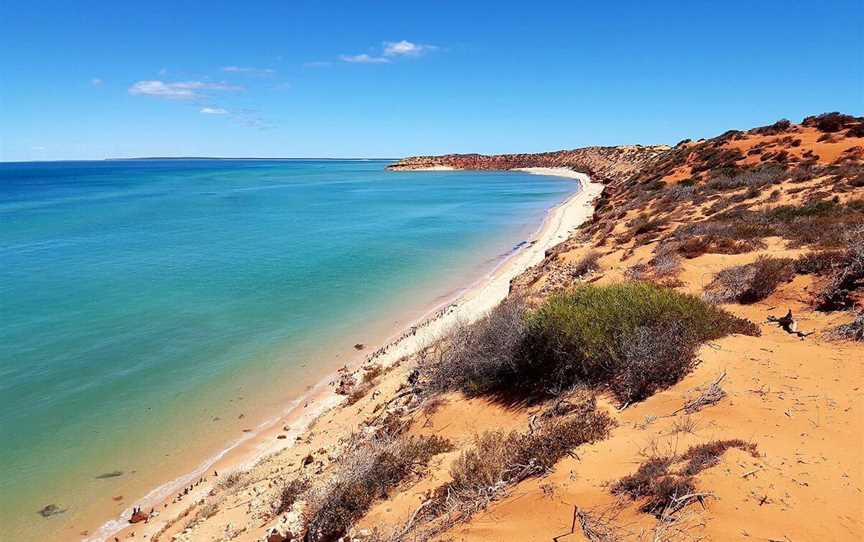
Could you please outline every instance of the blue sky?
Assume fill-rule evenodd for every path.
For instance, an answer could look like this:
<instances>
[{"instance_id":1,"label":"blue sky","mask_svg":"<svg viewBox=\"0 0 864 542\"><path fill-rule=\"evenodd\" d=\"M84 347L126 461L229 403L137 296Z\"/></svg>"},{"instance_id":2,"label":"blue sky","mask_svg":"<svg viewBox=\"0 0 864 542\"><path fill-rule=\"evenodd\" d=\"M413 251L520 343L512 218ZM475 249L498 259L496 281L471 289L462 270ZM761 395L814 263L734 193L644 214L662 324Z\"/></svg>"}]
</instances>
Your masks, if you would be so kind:
<instances>
[{"instance_id":1,"label":"blue sky","mask_svg":"<svg viewBox=\"0 0 864 542\"><path fill-rule=\"evenodd\" d=\"M203 2L33 1L3 0L0 13L0 160L81 159L156 155L389 157L450 152L528 152L593 145L671 143L741 128L833 110L864 114L864 10L860 1L692 2L416 2L356 1Z\"/></svg>"}]
</instances>

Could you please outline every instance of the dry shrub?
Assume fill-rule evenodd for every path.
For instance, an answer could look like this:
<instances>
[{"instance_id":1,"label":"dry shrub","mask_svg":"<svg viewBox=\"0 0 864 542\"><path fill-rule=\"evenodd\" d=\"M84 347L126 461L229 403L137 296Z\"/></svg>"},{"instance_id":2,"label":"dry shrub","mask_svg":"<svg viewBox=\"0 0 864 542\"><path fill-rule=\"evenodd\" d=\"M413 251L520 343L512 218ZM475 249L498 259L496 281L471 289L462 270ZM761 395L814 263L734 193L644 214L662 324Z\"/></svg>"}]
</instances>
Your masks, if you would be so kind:
<instances>
[{"instance_id":1,"label":"dry shrub","mask_svg":"<svg viewBox=\"0 0 864 542\"><path fill-rule=\"evenodd\" d=\"M806 117L802 122L803 126L813 127L817 128L820 132L831 133L840 131L845 128L860 125L864 119L848 115L842 114L838 112L825 113L815 116Z\"/></svg>"},{"instance_id":2,"label":"dry shrub","mask_svg":"<svg viewBox=\"0 0 864 542\"><path fill-rule=\"evenodd\" d=\"M706 288L703 298L712 303L721 303L734 302L747 304L756 302L764 299L774 292L779 285L790 280L794 274L793 260L786 258L776 258L760 256L755 262L722 270Z\"/></svg>"},{"instance_id":3,"label":"dry shrub","mask_svg":"<svg viewBox=\"0 0 864 542\"><path fill-rule=\"evenodd\" d=\"M659 517L684 498L696 491L694 476L719 463L721 457L729 448L738 448L758 458L755 445L738 439L715 441L692 447L681 456L654 456L642 463L635 473L624 477L611 486L611 493L618 495L625 495L634 500L642 500L641 510Z\"/></svg>"},{"instance_id":4,"label":"dry shrub","mask_svg":"<svg viewBox=\"0 0 864 542\"><path fill-rule=\"evenodd\" d=\"M683 226L676 231L673 238L678 241L677 248L680 254L687 258L694 258L706 253L735 254L745 253L766 247L760 238L768 235L770 231L765 228L753 225L731 222L727 223L710 221Z\"/></svg>"},{"instance_id":5,"label":"dry shrub","mask_svg":"<svg viewBox=\"0 0 864 542\"><path fill-rule=\"evenodd\" d=\"M706 185L709 189L717 191L723 191L736 190L741 188L754 189L756 196L762 188L766 186L779 183L790 176L785 166L774 164L767 164L744 170L737 170L730 175L719 175L710 179Z\"/></svg>"},{"instance_id":6,"label":"dry shrub","mask_svg":"<svg viewBox=\"0 0 864 542\"><path fill-rule=\"evenodd\" d=\"M306 478L295 478L286 484L279 493L279 500L276 506L275 514L281 514L289 511L302 494L307 491L310 485L310 481Z\"/></svg>"},{"instance_id":7,"label":"dry shrub","mask_svg":"<svg viewBox=\"0 0 864 542\"><path fill-rule=\"evenodd\" d=\"M380 365L376 364L371 366L366 369L360 382L356 383L351 390L346 399L346 404L351 406L367 395L370 390L375 386L380 375L384 374L384 370Z\"/></svg>"},{"instance_id":8,"label":"dry shrub","mask_svg":"<svg viewBox=\"0 0 864 542\"><path fill-rule=\"evenodd\" d=\"M864 287L864 225L847 233L846 238L848 247L839 263L833 267L828 282L816 296L816 306L821 310L838 310L850 308L853 304L852 293Z\"/></svg>"},{"instance_id":9,"label":"dry shrub","mask_svg":"<svg viewBox=\"0 0 864 542\"><path fill-rule=\"evenodd\" d=\"M826 332L826 334L829 338L837 340L844 340L860 342L864 341L864 312L858 312L851 322L835 327Z\"/></svg>"},{"instance_id":10,"label":"dry shrub","mask_svg":"<svg viewBox=\"0 0 864 542\"><path fill-rule=\"evenodd\" d=\"M592 402L584 405L579 412L565 418L551 419L535 431L524 433L518 432L488 431L477 437L473 448L465 451L452 463L450 470L452 481L438 490L439 499L449 494L460 500L491 499L505 486L530 476L539 474L549 469L578 446L605 439L614 422L608 414L598 411Z\"/></svg>"},{"instance_id":11,"label":"dry shrub","mask_svg":"<svg viewBox=\"0 0 864 542\"><path fill-rule=\"evenodd\" d=\"M526 332L525 316L527 309L522 299L510 296L484 318L472 324L462 324L457 326L442 343L438 351L428 351L424 353L426 358L420 365L422 380L429 391L460 390L470 395L484 393L507 384L501 380L503 369L517 354Z\"/></svg>"},{"instance_id":12,"label":"dry shrub","mask_svg":"<svg viewBox=\"0 0 864 542\"><path fill-rule=\"evenodd\" d=\"M757 446L753 443L749 443L739 439L734 439L730 440L718 440L691 447L680 458L688 462L681 472L688 475L695 475L719 463L720 459L727 449L733 448L737 448L748 453L754 457L758 457Z\"/></svg>"},{"instance_id":13,"label":"dry shrub","mask_svg":"<svg viewBox=\"0 0 864 542\"><path fill-rule=\"evenodd\" d=\"M244 482L248 473L245 471L234 471L229 473L219 480L216 485L217 489L222 490L226 490L237 486Z\"/></svg>"},{"instance_id":14,"label":"dry shrub","mask_svg":"<svg viewBox=\"0 0 864 542\"><path fill-rule=\"evenodd\" d=\"M846 253L842 251L833 250L831 251L818 251L805 254L796 259L794 263L794 268L796 273L801 274L827 275L832 273L843 265L846 258Z\"/></svg>"},{"instance_id":15,"label":"dry shrub","mask_svg":"<svg viewBox=\"0 0 864 542\"><path fill-rule=\"evenodd\" d=\"M570 275L574 278L580 278L585 276L600 269L598 261L601 256L601 254L595 251L591 250L579 259L576 263L572 264L569 268Z\"/></svg>"},{"instance_id":16,"label":"dry shrub","mask_svg":"<svg viewBox=\"0 0 864 542\"><path fill-rule=\"evenodd\" d=\"M631 225L631 233L634 235L641 235L657 231L665 225L665 220L657 218L650 218L645 215L641 215L634 219Z\"/></svg>"},{"instance_id":17,"label":"dry shrub","mask_svg":"<svg viewBox=\"0 0 864 542\"><path fill-rule=\"evenodd\" d=\"M311 493L307 516L307 531L305 539L310 542L335 541L345 534L352 524L366 512L375 500L386 497L389 491L420 469L425 468L432 456L452 450L452 444L447 440L436 435L419 437L383 435L368 439L361 439L339 459L338 468L329 483Z\"/></svg>"},{"instance_id":18,"label":"dry shrub","mask_svg":"<svg viewBox=\"0 0 864 542\"><path fill-rule=\"evenodd\" d=\"M759 135L776 135L787 132L791 126L791 122L786 119L782 119L770 125L752 129L748 132Z\"/></svg>"}]
</instances>

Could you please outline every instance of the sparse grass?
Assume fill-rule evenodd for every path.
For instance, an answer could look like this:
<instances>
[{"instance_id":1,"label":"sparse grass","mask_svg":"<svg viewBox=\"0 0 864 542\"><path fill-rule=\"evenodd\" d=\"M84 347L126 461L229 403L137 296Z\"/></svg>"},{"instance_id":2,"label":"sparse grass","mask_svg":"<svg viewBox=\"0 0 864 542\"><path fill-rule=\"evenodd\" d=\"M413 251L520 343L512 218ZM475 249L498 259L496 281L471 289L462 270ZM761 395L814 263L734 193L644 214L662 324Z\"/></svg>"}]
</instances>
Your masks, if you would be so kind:
<instances>
[{"instance_id":1,"label":"sparse grass","mask_svg":"<svg viewBox=\"0 0 864 542\"><path fill-rule=\"evenodd\" d=\"M694 477L703 471L718 464L723 454L730 448L738 448L758 458L756 446L738 439L715 441L692 447L680 456L653 456L641 464L635 473L624 477L611 486L611 493L618 495L625 495L632 499L641 501L641 510L659 517L687 495L693 494L696 490Z\"/></svg>"},{"instance_id":2,"label":"sparse grass","mask_svg":"<svg viewBox=\"0 0 864 542\"><path fill-rule=\"evenodd\" d=\"M753 263L725 269L719 272L713 281L707 286L703 297L708 301L714 303L723 303L734 302L746 304L753 303L764 299L774 292L779 285L790 280L794 275L793 260L786 258L775 258L762 256Z\"/></svg>"}]
</instances>

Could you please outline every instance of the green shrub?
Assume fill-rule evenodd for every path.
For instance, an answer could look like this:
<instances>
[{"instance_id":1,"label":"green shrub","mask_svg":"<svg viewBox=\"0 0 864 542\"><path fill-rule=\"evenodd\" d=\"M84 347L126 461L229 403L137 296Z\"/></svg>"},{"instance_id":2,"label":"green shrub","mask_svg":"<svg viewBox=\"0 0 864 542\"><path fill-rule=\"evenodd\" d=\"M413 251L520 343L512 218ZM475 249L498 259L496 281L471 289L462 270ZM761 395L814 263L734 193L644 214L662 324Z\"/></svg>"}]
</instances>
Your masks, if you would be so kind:
<instances>
[{"instance_id":1,"label":"green shrub","mask_svg":"<svg viewBox=\"0 0 864 542\"><path fill-rule=\"evenodd\" d=\"M431 391L460 390L469 395L491 394L508 399L537 399L555 395L578 384L610 389L622 403L640 400L676 382L692 368L699 343L733 333L759 334L756 326L692 296L648 283L630 282L607 286L587 285L550 297L537 310L529 311L519 301L509 301L475 324L458 328L436 354L429 355L420 368L422 385Z\"/></svg>"},{"instance_id":2,"label":"green shrub","mask_svg":"<svg viewBox=\"0 0 864 542\"><path fill-rule=\"evenodd\" d=\"M607 286L587 286L549 298L528 320L528 330L522 351L513 364L512 385L537 393L546 390L562 389L577 383L608 385L621 402L641 400L657 390L676 382L692 368L696 349L700 343L732 333L759 333L753 324L735 317L692 296L646 283L633 282Z\"/></svg>"}]
</instances>

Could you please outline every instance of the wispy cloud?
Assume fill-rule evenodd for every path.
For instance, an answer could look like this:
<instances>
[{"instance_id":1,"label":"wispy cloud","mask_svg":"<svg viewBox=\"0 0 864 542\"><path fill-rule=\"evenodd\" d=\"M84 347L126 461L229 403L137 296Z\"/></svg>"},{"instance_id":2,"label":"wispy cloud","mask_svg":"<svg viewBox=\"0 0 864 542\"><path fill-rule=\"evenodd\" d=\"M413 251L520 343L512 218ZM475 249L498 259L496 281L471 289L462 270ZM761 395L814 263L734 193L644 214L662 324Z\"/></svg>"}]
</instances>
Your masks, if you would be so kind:
<instances>
[{"instance_id":1,"label":"wispy cloud","mask_svg":"<svg viewBox=\"0 0 864 542\"><path fill-rule=\"evenodd\" d=\"M363 53L364 54L348 55L340 55L340 59L345 62L352 63L364 63L368 64L383 63L389 63L392 61L388 58L379 56L370 56L369 54Z\"/></svg>"},{"instance_id":2,"label":"wispy cloud","mask_svg":"<svg viewBox=\"0 0 864 542\"><path fill-rule=\"evenodd\" d=\"M391 63L398 58L411 57L418 57L427 53L439 49L434 45L414 43L406 40L399 41L387 41L383 42L380 49L374 48L381 53L369 54L365 53L353 55L342 55L338 58L344 62L354 63L377 64Z\"/></svg>"},{"instance_id":3,"label":"wispy cloud","mask_svg":"<svg viewBox=\"0 0 864 542\"><path fill-rule=\"evenodd\" d=\"M129 94L136 95L150 96L167 99L197 99L205 97L204 91L210 90L221 91L238 91L243 90L243 87L222 82L207 82L197 81L175 82L170 83L157 80L145 80L134 83L128 90Z\"/></svg>"},{"instance_id":4,"label":"wispy cloud","mask_svg":"<svg viewBox=\"0 0 864 542\"><path fill-rule=\"evenodd\" d=\"M306 62L302 65L305 67L309 67L313 68L318 67L328 67L332 65L332 62L326 61L308 61L310 62Z\"/></svg>"},{"instance_id":5,"label":"wispy cloud","mask_svg":"<svg viewBox=\"0 0 864 542\"><path fill-rule=\"evenodd\" d=\"M229 113L226 109L218 107L204 107L199 110L200 114L215 115L225 115Z\"/></svg>"},{"instance_id":6,"label":"wispy cloud","mask_svg":"<svg viewBox=\"0 0 864 542\"><path fill-rule=\"evenodd\" d=\"M276 70L269 68L246 67L242 66L226 66L222 68L222 72L232 73L236 73L254 75L271 75L276 73Z\"/></svg>"},{"instance_id":7,"label":"wispy cloud","mask_svg":"<svg viewBox=\"0 0 864 542\"><path fill-rule=\"evenodd\" d=\"M407 56L419 56L428 52L438 49L438 47L433 45L417 44L404 40L396 42L384 42L383 46L383 54L390 57Z\"/></svg>"},{"instance_id":8,"label":"wispy cloud","mask_svg":"<svg viewBox=\"0 0 864 542\"><path fill-rule=\"evenodd\" d=\"M97 86L101 86L103 84L103 80L100 78L93 78L90 80L90 84L95 87Z\"/></svg>"}]
</instances>

